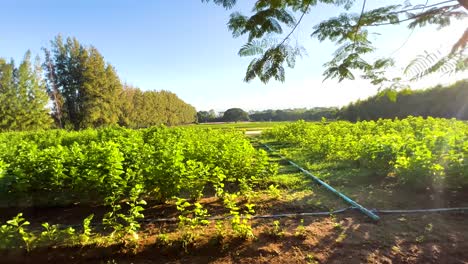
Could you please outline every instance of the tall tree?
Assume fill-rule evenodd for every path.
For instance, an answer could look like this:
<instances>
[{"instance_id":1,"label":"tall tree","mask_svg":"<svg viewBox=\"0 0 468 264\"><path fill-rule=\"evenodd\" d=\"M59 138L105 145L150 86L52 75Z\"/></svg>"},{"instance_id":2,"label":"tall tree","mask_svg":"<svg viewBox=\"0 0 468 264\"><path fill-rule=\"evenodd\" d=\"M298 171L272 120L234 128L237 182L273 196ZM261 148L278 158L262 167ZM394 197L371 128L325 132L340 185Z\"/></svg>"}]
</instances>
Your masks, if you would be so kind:
<instances>
[{"instance_id":1,"label":"tall tree","mask_svg":"<svg viewBox=\"0 0 468 264\"><path fill-rule=\"evenodd\" d=\"M64 126L71 125L75 130L82 128L82 125L84 117L83 105L84 101L83 92L83 87L84 79L83 74L85 67L84 65L88 57L88 53L85 48L80 44L76 38L67 38L65 43L59 34L51 43L56 77L56 83L58 84L61 95L63 99L63 122Z\"/></svg>"},{"instance_id":2,"label":"tall tree","mask_svg":"<svg viewBox=\"0 0 468 264\"><path fill-rule=\"evenodd\" d=\"M31 120L29 129L46 129L51 127L53 123L53 120L50 114L49 101L47 92L46 83L43 77L42 65L41 64L40 57L36 56L33 67L30 72L30 87L28 93L28 101L27 105L29 109L29 113L28 115Z\"/></svg>"},{"instance_id":3,"label":"tall tree","mask_svg":"<svg viewBox=\"0 0 468 264\"><path fill-rule=\"evenodd\" d=\"M89 53L87 59L84 64L83 75L82 99L83 105L83 114L82 127L96 127L114 124L117 124L119 115L118 97L122 90L122 86L119 79L112 66L106 64L101 54L92 46L88 51Z\"/></svg>"},{"instance_id":4,"label":"tall tree","mask_svg":"<svg viewBox=\"0 0 468 264\"><path fill-rule=\"evenodd\" d=\"M16 127L16 121L17 123L16 115L16 111L20 106L20 102L18 101L17 90L14 74L15 70L14 62L12 61L8 63L3 59L0 58L0 130L9 130L12 128Z\"/></svg>"},{"instance_id":5,"label":"tall tree","mask_svg":"<svg viewBox=\"0 0 468 264\"><path fill-rule=\"evenodd\" d=\"M121 83L114 69L110 64L106 63L103 57L95 47L86 47L79 43L77 39L68 37L65 42L59 34L52 42L52 52L53 56L48 55L48 52L45 48L46 58L49 58L44 66L47 70L48 74L49 93L54 102L55 117L59 119L61 124L68 125L75 129L104 126L118 123L120 110L118 101L122 88Z\"/></svg>"},{"instance_id":6,"label":"tall tree","mask_svg":"<svg viewBox=\"0 0 468 264\"><path fill-rule=\"evenodd\" d=\"M47 107L48 101L45 84L42 78L42 72L39 58L37 56L34 66L31 62L31 52L28 51L25 56L18 69L15 69L13 62L5 65L4 61L0 62L2 70L2 81L1 79L2 92L0 97L1 109L1 128L4 130L26 130L45 129L50 128L52 121Z\"/></svg>"},{"instance_id":7,"label":"tall tree","mask_svg":"<svg viewBox=\"0 0 468 264\"><path fill-rule=\"evenodd\" d=\"M209 112L207 111L198 111L197 114L197 122L200 123L204 123L209 122L210 118Z\"/></svg>"},{"instance_id":8,"label":"tall tree","mask_svg":"<svg viewBox=\"0 0 468 264\"><path fill-rule=\"evenodd\" d=\"M63 104L63 99L59 90L59 85L57 82L57 77L54 63L52 59L52 56L49 50L43 47L43 49L45 56L45 61L43 65L47 75L46 82L47 92L49 95L52 105L52 109L51 116L53 117L57 127L59 128L63 128L63 116L62 112Z\"/></svg>"},{"instance_id":9,"label":"tall tree","mask_svg":"<svg viewBox=\"0 0 468 264\"><path fill-rule=\"evenodd\" d=\"M135 100L134 100L136 92L139 90L127 84L124 84L118 98L119 102L119 119L118 124L121 126L131 127L135 127L135 122L136 116L135 118L136 107Z\"/></svg>"}]
</instances>

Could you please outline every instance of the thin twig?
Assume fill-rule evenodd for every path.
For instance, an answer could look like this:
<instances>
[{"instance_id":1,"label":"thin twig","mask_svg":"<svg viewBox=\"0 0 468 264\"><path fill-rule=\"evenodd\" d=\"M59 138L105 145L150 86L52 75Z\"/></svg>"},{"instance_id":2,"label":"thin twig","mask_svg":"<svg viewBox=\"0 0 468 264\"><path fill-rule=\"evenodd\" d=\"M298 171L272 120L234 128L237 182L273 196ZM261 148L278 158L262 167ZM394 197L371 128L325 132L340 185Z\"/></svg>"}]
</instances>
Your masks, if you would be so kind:
<instances>
[{"instance_id":1,"label":"thin twig","mask_svg":"<svg viewBox=\"0 0 468 264\"><path fill-rule=\"evenodd\" d=\"M284 38L278 46L279 46L283 45L286 40L289 39L289 38L296 29L301 22L303 18L307 12L310 6L310 4L309 3L299 19L295 25L292 29L290 33Z\"/></svg>"},{"instance_id":2,"label":"thin twig","mask_svg":"<svg viewBox=\"0 0 468 264\"><path fill-rule=\"evenodd\" d=\"M356 28L354 32L353 41L353 47L352 49L354 53L354 51L356 44L356 39L358 32L360 28L360 24L363 16L366 4L366 0L364 0L363 3L360 16L359 17L358 21L356 25Z\"/></svg>"},{"instance_id":3,"label":"thin twig","mask_svg":"<svg viewBox=\"0 0 468 264\"><path fill-rule=\"evenodd\" d=\"M390 12L389 14L397 14L404 13L410 11L422 9L428 8L451 2L456 2L456 0L447 0L449 1L445 1L437 3L430 5L428 5L426 4L420 7L415 7L398 11L394 12Z\"/></svg>"},{"instance_id":4,"label":"thin twig","mask_svg":"<svg viewBox=\"0 0 468 264\"><path fill-rule=\"evenodd\" d=\"M426 16L434 14L434 13L422 12L421 13L416 15L412 17L407 18L402 20L399 20L395 22L387 22L385 23L371 24L365 26L375 26L392 25L397 24L408 21L424 16ZM461 5L457 4L455 5L454 5L442 7L439 9L438 10L442 9L446 9L454 7L458 7ZM445 11L440 14L448 13L447 12L449 11Z\"/></svg>"},{"instance_id":5,"label":"thin twig","mask_svg":"<svg viewBox=\"0 0 468 264\"><path fill-rule=\"evenodd\" d=\"M406 39L403 43L399 48L392 52L390 56L392 56L394 54L406 45L411 37L415 30L415 27L413 27L410 33ZM429 1L430 0L426 0L426 1L423 7L422 6L422 11L423 13L426 7L431 7L435 5L433 5L427 6L427 5ZM447 1L445 2L449 2L451 1ZM451 0L453 1L455 0Z\"/></svg>"}]
</instances>

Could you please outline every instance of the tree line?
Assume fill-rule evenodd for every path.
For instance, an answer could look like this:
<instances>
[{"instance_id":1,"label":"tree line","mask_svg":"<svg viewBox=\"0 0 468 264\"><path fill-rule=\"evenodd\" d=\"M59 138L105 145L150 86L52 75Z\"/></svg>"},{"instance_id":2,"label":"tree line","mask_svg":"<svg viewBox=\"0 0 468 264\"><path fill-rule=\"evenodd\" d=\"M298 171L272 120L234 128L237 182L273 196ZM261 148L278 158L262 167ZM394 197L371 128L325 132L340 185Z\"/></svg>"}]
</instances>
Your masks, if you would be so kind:
<instances>
[{"instance_id":1,"label":"tree line","mask_svg":"<svg viewBox=\"0 0 468 264\"><path fill-rule=\"evenodd\" d=\"M9 63L4 59L0 59L0 130L5 131L29 130L54 128L80 129L113 125L119 125L134 128L138 128L161 124L172 125L192 123L196 120L196 112L195 108L181 100L173 93L166 91L142 91L121 82L113 66L105 61L103 57L95 47L82 45L76 38L69 37L64 39L60 35L51 41L51 48L43 48L45 59L42 63L38 57L31 63L31 53L28 51L18 68L12 59Z\"/></svg>"},{"instance_id":2,"label":"tree line","mask_svg":"<svg viewBox=\"0 0 468 264\"><path fill-rule=\"evenodd\" d=\"M295 121L299 120L312 121L319 121L325 118L328 120L346 120L354 122L361 120L376 120L380 118L389 119L413 116L449 118L456 118L462 120L468 120L468 80L462 80L450 86L444 87L440 85L436 87L423 90L413 90L407 89L397 92L394 90L385 90L365 100L359 100L339 109L335 107L317 107L309 109L292 109L274 110L254 111L249 113L239 108L232 108L227 110L223 115L217 116L214 110L197 112L197 118L199 123L212 122L263 121Z\"/></svg>"},{"instance_id":3,"label":"tree line","mask_svg":"<svg viewBox=\"0 0 468 264\"><path fill-rule=\"evenodd\" d=\"M391 91L384 91L365 100L355 102L341 109L338 114L339 119L352 121L367 120L375 120L381 118L404 118L408 116L413 116L451 118L456 118L462 120L468 120L468 78L446 87L438 86L430 89L420 90L410 90L408 89L397 92Z\"/></svg>"},{"instance_id":4,"label":"tree line","mask_svg":"<svg viewBox=\"0 0 468 264\"><path fill-rule=\"evenodd\" d=\"M276 110L272 110L258 111L250 114L250 119L253 121L295 121L299 120L312 121L319 121L323 118L330 119L335 119L339 108L333 107L316 107L309 109L294 109Z\"/></svg>"},{"instance_id":5,"label":"tree line","mask_svg":"<svg viewBox=\"0 0 468 264\"><path fill-rule=\"evenodd\" d=\"M120 107L119 125L134 128L140 128L162 124L171 125L186 124L195 122L196 116L196 112L195 108L181 100L177 95L171 92L163 90L159 91L143 91L137 88L125 84L119 97Z\"/></svg>"},{"instance_id":6,"label":"tree line","mask_svg":"<svg viewBox=\"0 0 468 264\"><path fill-rule=\"evenodd\" d=\"M312 121L319 121L323 118L330 119L336 119L338 111L338 108L334 107L316 107L310 109L302 108L298 109L294 109L272 110L273 109L258 111L252 111L249 113L239 108L231 108L225 111L223 115L217 116L215 110L197 112L197 118L199 123L214 122L227 122L250 121L258 122L269 121L295 121L299 120Z\"/></svg>"}]
</instances>

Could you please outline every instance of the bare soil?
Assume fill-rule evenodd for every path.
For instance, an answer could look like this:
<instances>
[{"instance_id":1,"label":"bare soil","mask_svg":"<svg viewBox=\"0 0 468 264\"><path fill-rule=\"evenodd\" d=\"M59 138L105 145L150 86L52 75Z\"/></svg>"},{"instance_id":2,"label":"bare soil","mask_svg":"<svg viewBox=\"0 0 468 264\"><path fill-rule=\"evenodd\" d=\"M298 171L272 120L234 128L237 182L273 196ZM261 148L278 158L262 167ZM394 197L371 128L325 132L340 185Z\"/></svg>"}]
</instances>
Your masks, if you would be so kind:
<instances>
[{"instance_id":1,"label":"bare soil","mask_svg":"<svg viewBox=\"0 0 468 264\"><path fill-rule=\"evenodd\" d=\"M194 244L185 249L182 246L176 223L148 223L144 225L138 247L129 249L126 245L36 249L28 253L22 250L0 252L0 263L345 263L468 263L468 213L449 213L381 215L381 220L375 223L356 211L351 211L332 217L304 217L304 232L298 232L301 218L279 218L281 234L273 232L273 219L258 219L251 221L256 238L248 240L239 239L230 234L221 239L216 236L216 231L213 224L199 231L200 235ZM94 212L97 220L106 212L106 207L76 206L64 208L41 208L23 210L27 219L33 223L46 222L68 224L79 224L83 218ZM318 209L304 201L288 202L273 199L261 202L262 206L257 211L262 213L275 212L313 211ZM173 205L150 205L145 215L147 219L176 216L176 211ZM202 201L213 216L223 214L224 210L217 198L209 198ZM160 233L169 234L172 242L168 244L159 243L157 237ZM14 208L0 210L0 218L7 218L17 212ZM230 229L227 221L226 230Z\"/></svg>"}]
</instances>

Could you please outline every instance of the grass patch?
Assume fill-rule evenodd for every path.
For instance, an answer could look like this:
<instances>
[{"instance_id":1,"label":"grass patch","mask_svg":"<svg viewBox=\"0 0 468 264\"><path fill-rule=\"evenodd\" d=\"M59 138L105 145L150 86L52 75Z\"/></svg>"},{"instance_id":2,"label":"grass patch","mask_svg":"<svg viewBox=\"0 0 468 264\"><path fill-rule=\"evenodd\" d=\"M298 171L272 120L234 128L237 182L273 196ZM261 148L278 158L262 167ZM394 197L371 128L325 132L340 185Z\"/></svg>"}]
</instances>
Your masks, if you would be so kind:
<instances>
[{"instance_id":1,"label":"grass patch","mask_svg":"<svg viewBox=\"0 0 468 264\"><path fill-rule=\"evenodd\" d=\"M206 128L219 129L237 129L251 131L268 129L278 125L283 125L291 122L220 122L218 123L206 123L196 124L186 125L189 126L193 126Z\"/></svg>"}]
</instances>

